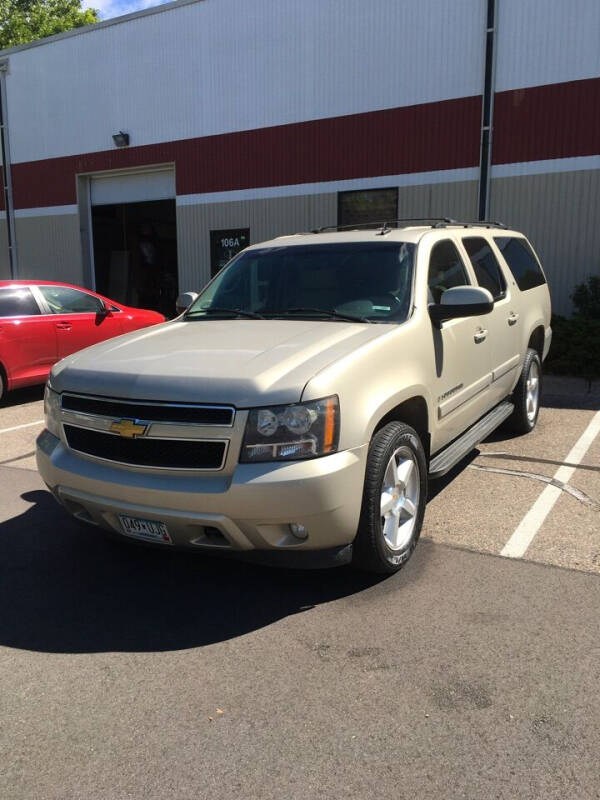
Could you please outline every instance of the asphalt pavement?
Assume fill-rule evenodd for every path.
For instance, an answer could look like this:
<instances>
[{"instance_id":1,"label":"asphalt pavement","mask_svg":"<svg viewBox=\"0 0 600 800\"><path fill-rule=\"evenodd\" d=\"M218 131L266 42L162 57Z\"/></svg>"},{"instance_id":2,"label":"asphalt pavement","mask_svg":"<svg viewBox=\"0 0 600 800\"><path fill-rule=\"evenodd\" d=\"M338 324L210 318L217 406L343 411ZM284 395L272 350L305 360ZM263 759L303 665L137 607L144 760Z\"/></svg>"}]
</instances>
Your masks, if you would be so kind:
<instances>
[{"instance_id":1,"label":"asphalt pavement","mask_svg":"<svg viewBox=\"0 0 600 800\"><path fill-rule=\"evenodd\" d=\"M106 799L111 798L372 798L600 798L600 703L600 436L595 436L584 451L575 447L597 419L598 394L577 385L549 381L538 427L529 437L513 438L500 430L446 478L433 484L422 539L410 563L396 576L381 580L342 569L312 572L274 570L231 561L153 550L110 540L66 516L44 488L32 461L33 442L41 427L41 391L20 392L0 413L0 798ZM550 484L557 495L522 557L499 556ZM578 461L565 482L567 455Z\"/></svg>"}]
</instances>

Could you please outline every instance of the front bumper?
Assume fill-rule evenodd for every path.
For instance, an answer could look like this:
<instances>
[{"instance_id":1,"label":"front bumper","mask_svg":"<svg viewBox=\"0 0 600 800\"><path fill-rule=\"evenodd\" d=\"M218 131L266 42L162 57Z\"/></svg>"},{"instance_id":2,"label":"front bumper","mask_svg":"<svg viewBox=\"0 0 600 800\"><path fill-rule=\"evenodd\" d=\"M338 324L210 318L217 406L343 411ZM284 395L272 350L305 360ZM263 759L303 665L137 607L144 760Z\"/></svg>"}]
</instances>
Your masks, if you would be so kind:
<instances>
[{"instance_id":1,"label":"front bumper","mask_svg":"<svg viewBox=\"0 0 600 800\"><path fill-rule=\"evenodd\" d=\"M37 440L37 464L41 476L58 501L76 518L124 536L119 517L123 515L164 522L175 546L195 550L216 550L243 553L258 551L306 553L348 546L355 537L360 511L367 451L367 445L316 459L286 463L238 464L231 475L196 473L170 473L110 465L75 453L45 429ZM308 531L308 539L300 540L292 535L289 526L292 522L304 525Z\"/></svg>"}]
</instances>

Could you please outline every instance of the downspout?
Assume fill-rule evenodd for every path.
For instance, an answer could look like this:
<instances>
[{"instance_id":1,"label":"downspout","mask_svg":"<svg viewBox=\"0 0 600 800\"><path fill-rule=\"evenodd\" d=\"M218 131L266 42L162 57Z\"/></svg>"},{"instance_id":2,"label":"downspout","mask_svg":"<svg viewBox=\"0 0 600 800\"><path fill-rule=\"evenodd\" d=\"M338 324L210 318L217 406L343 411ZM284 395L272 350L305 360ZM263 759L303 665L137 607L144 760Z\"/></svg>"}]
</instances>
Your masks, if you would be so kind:
<instances>
[{"instance_id":1,"label":"downspout","mask_svg":"<svg viewBox=\"0 0 600 800\"><path fill-rule=\"evenodd\" d=\"M16 279L18 272L18 266L13 197L8 123L6 77L9 67L9 59L0 59L0 140L5 207L7 222L8 252L11 278Z\"/></svg>"},{"instance_id":2,"label":"downspout","mask_svg":"<svg viewBox=\"0 0 600 800\"><path fill-rule=\"evenodd\" d=\"M480 171L478 201L478 220L486 220L489 210L489 188L491 168L492 140L495 82L497 14L497 5L496 0L487 0L484 85L483 89L480 152Z\"/></svg>"}]
</instances>

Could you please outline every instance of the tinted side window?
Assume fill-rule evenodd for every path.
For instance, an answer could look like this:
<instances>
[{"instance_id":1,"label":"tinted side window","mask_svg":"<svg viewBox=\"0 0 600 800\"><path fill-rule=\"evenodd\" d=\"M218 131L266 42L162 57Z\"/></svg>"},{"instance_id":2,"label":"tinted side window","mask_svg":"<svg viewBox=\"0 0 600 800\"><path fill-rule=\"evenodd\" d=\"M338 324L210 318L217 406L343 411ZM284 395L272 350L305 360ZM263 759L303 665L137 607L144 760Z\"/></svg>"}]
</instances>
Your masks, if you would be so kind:
<instances>
[{"instance_id":1,"label":"tinted side window","mask_svg":"<svg viewBox=\"0 0 600 800\"><path fill-rule=\"evenodd\" d=\"M40 310L30 289L25 287L16 287L14 288L6 288L0 289L0 317L21 316L40 315Z\"/></svg>"},{"instance_id":2,"label":"tinted side window","mask_svg":"<svg viewBox=\"0 0 600 800\"><path fill-rule=\"evenodd\" d=\"M524 291L542 285L546 283L543 273L529 244L526 239L511 237L494 237L494 241L500 250L512 273L520 290Z\"/></svg>"},{"instance_id":3,"label":"tinted side window","mask_svg":"<svg viewBox=\"0 0 600 800\"><path fill-rule=\"evenodd\" d=\"M459 253L453 242L449 240L442 240L434 245L431 252L428 277L429 297L429 302L439 303L442 295L445 290L453 287L471 284Z\"/></svg>"},{"instance_id":4,"label":"tinted side window","mask_svg":"<svg viewBox=\"0 0 600 800\"><path fill-rule=\"evenodd\" d=\"M101 301L97 298L84 292L66 287L56 286L40 286L38 287L50 309L52 313L60 314L69 313L99 313L103 306Z\"/></svg>"},{"instance_id":5,"label":"tinted side window","mask_svg":"<svg viewBox=\"0 0 600 800\"><path fill-rule=\"evenodd\" d=\"M506 288L506 283L499 264L487 241L481 237L469 237L463 239L463 244L468 254L476 275L477 281L480 286L489 290L493 298L497 299L504 295Z\"/></svg>"}]
</instances>

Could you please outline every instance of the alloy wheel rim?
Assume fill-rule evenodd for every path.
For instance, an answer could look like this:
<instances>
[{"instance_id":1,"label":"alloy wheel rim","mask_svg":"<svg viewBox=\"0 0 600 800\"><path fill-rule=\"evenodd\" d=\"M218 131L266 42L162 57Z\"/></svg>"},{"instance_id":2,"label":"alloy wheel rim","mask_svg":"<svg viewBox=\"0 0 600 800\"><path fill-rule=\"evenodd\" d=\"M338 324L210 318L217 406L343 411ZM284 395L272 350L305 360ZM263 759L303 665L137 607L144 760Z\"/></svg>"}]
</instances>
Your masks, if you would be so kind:
<instances>
[{"instance_id":1,"label":"alloy wheel rim","mask_svg":"<svg viewBox=\"0 0 600 800\"><path fill-rule=\"evenodd\" d=\"M414 454L408 447L403 446L395 450L388 462L384 475L380 499L380 508L382 532L385 542L392 551L401 552L409 546L413 537L418 512L420 492L420 480L419 467Z\"/></svg>"},{"instance_id":2,"label":"alloy wheel rim","mask_svg":"<svg viewBox=\"0 0 600 800\"><path fill-rule=\"evenodd\" d=\"M540 378L540 374L538 365L536 361L532 361L529 368L526 383L526 411L528 420L531 424L535 420L537 413L539 400Z\"/></svg>"}]
</instances>

